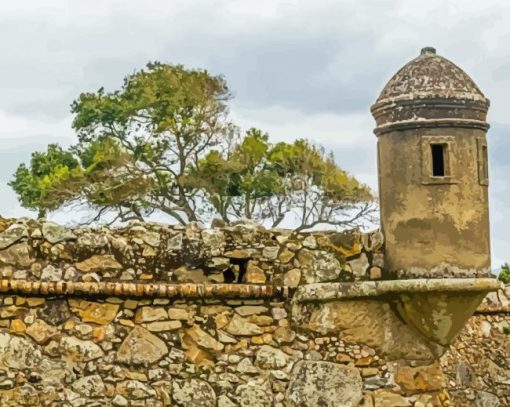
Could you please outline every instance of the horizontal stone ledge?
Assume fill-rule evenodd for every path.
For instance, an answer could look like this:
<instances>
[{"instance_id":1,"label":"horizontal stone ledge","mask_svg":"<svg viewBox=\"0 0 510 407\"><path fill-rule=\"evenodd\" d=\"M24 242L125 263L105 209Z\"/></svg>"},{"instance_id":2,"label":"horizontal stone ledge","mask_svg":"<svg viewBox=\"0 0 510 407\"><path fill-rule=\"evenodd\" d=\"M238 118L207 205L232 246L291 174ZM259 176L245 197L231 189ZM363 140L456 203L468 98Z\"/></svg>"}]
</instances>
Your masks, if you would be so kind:
<instances>
[{"instance_id":1,"label":"horizontal stone ledge","mask_svg":"<svg viewBox=\"0 0 510 407\"><path fill-rule=\"evenodd\" d=\"M469 292L486 293L498 290L501 286L501 282L496 279L490 278L465 278L461 279L419 279L397 280L373 281L346 283L318 283L299 286L292 300L297 303L304 302L324 302L336 300L375 297L398 294L424 293L431 292Z\"/></svg>"},{"instance_id":2,"label":"horizontal stone ledge","mask_svg":"<svg viewBox=\"0 0 510 407\"><path fill-rule=\"evenodd\" d=\"M0 284L0 293L46 296L103 296L136 297L181 298L244 298L248 299L265 298L287 298L289 294L288 288L284 286L240 284L199 284L193 283L179 284L96 282L71 282L67 281L47 282L42 282L23 280L11 280L1 279Z\"/></svg>"}]
</instances>

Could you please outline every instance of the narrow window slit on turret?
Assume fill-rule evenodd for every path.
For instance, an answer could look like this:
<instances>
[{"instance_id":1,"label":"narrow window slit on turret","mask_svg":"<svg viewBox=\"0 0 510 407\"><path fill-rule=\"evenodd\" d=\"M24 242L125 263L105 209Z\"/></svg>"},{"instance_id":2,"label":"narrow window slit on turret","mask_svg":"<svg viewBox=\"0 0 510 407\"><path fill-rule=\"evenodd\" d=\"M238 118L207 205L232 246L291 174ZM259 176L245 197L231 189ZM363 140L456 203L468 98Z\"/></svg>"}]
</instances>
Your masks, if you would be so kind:
<instances>
[{"instance_id":1,"label":"narrow window slit on turret","mask_svg":"<svg viewBox=\"0 0 510 407\"><path fill-rule=\"evenodd\" d=\"M431 144L432 164L432 176L444 176L448 175L446 169L446 152L447 144Z\"/></svg>"}]
</instances>

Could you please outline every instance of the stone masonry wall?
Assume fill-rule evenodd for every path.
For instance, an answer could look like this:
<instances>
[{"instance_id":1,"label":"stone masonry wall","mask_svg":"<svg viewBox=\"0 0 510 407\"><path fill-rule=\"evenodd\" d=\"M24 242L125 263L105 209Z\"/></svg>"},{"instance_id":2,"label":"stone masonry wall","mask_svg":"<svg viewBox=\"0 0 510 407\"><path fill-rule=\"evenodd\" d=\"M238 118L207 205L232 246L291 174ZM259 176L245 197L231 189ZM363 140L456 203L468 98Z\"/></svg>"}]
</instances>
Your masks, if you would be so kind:
<instances>
[{"instance_id":1,"label":"stone masonry wall","mask_svg":"<svg viewBox=\"0 0 510 407\"><path fill-rule=\"evenodd\" d=\"M394 352L407 329L401 321L380 320L380 315L364 314L358 318L372 319L373 332L351 330L336 332L306 329L293 323L290 304L293 291L299 284L377 279L384 277L380 233L363 235L358 232L297 234L281 230L269 231L255 225L240 224L206 231L193 224L186 228L141 224L118 229L67 229L55 224L24 219L0 221L0 406L219 406L282 407L505 406L510 404L509 344L505 333L510 309L505 292L489 296L450 349L441 359L409 359ZM387 350L372 346L370 337L384 330L383 324L395 326ZM138 287L149 287L148 292L137 292Z\"/></svg>"}]
</instances>

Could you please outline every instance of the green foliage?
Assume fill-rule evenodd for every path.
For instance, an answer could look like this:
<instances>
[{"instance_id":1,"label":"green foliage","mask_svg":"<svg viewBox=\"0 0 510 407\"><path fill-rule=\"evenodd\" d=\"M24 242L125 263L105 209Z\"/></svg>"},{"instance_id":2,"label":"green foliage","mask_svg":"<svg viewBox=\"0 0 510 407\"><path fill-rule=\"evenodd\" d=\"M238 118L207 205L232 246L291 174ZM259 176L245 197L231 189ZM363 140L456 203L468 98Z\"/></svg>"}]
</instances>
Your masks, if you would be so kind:
<instances>
[{"instance_id":1,"label":"green foliage","mask_svg":"<svg viewBox=\"0 0 510 407\"><path fill-rule=\"evenodd\" d=\"M203 189L215 209L226 221L239 217L254 218L271 221L272 226L277 226L287 214L294 212L299 218L300 224L299 228L306 228L321 224L343 225L361 218L370 213L372 196L368 188L349 175L335 164L331 156L325 155L323 151L304 140L298 140L291 144L282 142L273 145L269 141L268 135L257 129L250 129L238 145L232 148L223 155L215 149L203 158L185 181ZM355 213L345 217L345 212L355 209Z\"/></svg>"},{"instance_id":2,"label":"green foliage","mask_svg":"<svg viewBox=\"0 0 510 407\"><path fill-rule=\"evenodd\" d=\"M505 263L502 267L499 275L498 278L501 281L505 284L510 284L510 265L507 263Z\"/></svg>"},{"instance_id":3,"label":"green foliage","mask_svg":"<svg viewBox=\"0 0 510 407\"><path fill-rule=\"evenodd\" d=\"M509 333L510 335L510 327L506 326L504 327L503 328L503 333L508 335Z\"/></svg>"},{"instance_id":4,"label":"green foliage","mask_svg":"<svg viewBox=\"0 0 510 407\"><path fill-rule=\"evenodd\" d=\"M9 184L18 195L21 203L26 208L39 211L39 216L44 216L47 211L56 209L65 202L74 198L83 178L83 172L78 160L74 157L72 153L64 150L59 146L55 144L50 144L45 152L34 152L32 155L29 169L25 164L21 164L14 175L14 179Z\"/></svg>"},{"instance_id":5,"label":"green foliage","mask_svg":"<svg viewBox=\"0 0 510 407\"><path fill-rule=\"evenodd\" d=\"M268 134L253 128L240 137L235 126L229 122L227 105L230 95L226 82L221 76L213 76L203 70L189 70L180 65L149 63L146 67L126 77L121 88L107 93L102 88L95 92L83 93L72 103L73 127L78 136L78 143L67 151L53 144L43 153L33 153L30 165L20 165L11 183L23 206L45 213L72 202L84 202L98 210L96 220L107 213L114 213L116 220L142 219L155 210L163 212L182 224L197 220L206 221L211 215L218 214L226 221L242 217L267 221L276 227L289 213L297 217L301 228L308 228L323 223L334 225L351 225L370 214L373 199L369 189L337 166L330 154L304 140L287 143L270 143Z\"/></svg>"}]
</instances>

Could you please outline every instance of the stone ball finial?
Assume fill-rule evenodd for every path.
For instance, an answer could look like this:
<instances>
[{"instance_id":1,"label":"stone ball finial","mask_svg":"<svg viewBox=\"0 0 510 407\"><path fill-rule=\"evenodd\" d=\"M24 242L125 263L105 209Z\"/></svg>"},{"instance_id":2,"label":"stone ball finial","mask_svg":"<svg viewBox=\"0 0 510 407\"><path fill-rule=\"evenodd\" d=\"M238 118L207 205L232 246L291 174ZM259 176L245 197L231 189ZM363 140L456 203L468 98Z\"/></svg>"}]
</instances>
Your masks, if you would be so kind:
<instances>
[{"instance_id":1,"label":"stone ball finial","mask_svg":"<svg viewBox=\"0 0 510 407\"><path fill-rule=\"evenodd\" d=\"M436 53L436 49L433 47L424 47L423 49L422 47L420 54L423 55L427 54L431 54L435 55Z\"/></svg>"}]
</instances>

